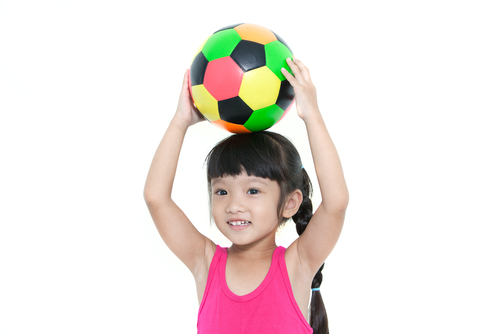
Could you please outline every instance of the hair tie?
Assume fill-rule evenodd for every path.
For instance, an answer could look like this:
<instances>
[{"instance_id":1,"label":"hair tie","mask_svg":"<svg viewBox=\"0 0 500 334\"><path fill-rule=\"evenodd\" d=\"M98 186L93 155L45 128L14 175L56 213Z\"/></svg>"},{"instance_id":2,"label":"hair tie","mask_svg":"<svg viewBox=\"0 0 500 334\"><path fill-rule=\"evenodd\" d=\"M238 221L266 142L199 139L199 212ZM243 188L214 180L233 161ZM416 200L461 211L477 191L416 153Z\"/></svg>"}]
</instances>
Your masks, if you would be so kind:
<instances>
[{"instance_id":1,"label":"hair tie","mask_svg":"<svg viewBox=\"0 0 500 334\"><path fill-rule=\"evenodd\" d=\"M312 288L311 291L320 291L320 290L319 286L318 288Z\"/></svg>"}]
</instances>

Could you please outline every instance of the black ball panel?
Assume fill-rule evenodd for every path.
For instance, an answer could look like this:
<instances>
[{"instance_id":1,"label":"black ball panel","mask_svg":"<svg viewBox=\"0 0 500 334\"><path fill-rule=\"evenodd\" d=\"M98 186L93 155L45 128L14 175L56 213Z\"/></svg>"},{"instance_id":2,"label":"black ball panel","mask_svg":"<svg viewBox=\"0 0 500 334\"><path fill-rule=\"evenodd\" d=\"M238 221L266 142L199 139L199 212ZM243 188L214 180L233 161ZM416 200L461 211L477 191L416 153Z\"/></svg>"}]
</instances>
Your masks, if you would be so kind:
<instances>
[{"instance_id":1,"label":"black ball panel","mask_svg":"<svg viewBox=\"0 0 500 334\"><path fill-rule=\"evenodd\" d=\"M281 82L281 84L280 89L276 103L281 109L285 110L290 106L293 101L295 96L293 88L290 83L286 80L285 80Z\"/></svg>"},{"instance_id":2,"label":"black ball panel","mask_svg":"<svg viewBox=\"0 0 500 334\"><path fill-rule=\"evenodd\" d=\"M231 54L231 58L238 64L243 71L249 71L266 65L266 58L265 49L264 45L254 42L243 40L238 43L238 44Z\"/></svg>"},{"instance_id":3,"label":"black ball panel","mask_svg":"<svg viewBox=\"0 0 500 334\"><path fill-rule=\"evenodd\" d=\"M193 86L203 84L205 74L208 63L208 61L202 52L199 52L196 56L192 63L190 70L190 74L191 84Z\"/></svg>"},{"instance_id":4,"label":"black ball panel","mask_svg":"<svg viewBox=\"0 0 500 334\"><path fill-rule=\"evenodd\" d=\"M239 97L232 98L221 101L218 102L219 114L221 119L227 122L242 125L247 121L253 112L253 110Z\"/></svg>"}]
</instances>

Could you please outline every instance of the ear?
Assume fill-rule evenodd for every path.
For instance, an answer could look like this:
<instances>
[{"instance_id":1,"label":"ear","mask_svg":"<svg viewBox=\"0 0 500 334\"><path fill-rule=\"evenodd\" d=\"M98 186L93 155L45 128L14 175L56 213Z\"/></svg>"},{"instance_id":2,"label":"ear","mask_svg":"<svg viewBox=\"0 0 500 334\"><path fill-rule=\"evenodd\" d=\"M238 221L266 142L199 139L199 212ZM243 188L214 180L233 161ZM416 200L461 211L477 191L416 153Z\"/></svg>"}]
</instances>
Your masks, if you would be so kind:
<instances>
[{"instance_id":1,"label":"ear","mask_svg":"<svg viewBox=\"0 0 500 334\"><path fill-rule=\"evenodd\" d=\"M296 189L296 190L289 195L288 195L283 214L284 219L285 218L289 218L293 216L297 212L300 207L302 203L303 198L302 194L300 190Z\"/></svg>"}]
</instances>

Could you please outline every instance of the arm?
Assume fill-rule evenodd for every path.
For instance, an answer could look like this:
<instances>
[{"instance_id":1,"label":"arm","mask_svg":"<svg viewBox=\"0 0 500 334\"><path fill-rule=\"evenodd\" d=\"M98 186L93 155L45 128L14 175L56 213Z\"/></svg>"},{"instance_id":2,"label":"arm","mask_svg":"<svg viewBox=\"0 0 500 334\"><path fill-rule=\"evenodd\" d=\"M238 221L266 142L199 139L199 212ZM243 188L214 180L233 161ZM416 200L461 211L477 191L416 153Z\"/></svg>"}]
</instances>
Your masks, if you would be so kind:
<instances>
[{"instance_id":1,"label":"arm","mask_svg":"<svg viewBox=\"0 0 500 334\"><path fill-rule=\"evenodd\" d=\"M345 214L349 199L348 189L345 181L341 164L338 154L318 107L315 88L311 80L308 70L298 59L287 61L295 76L290 75L285 69L283 72L295 90L298 115L304 120L306 127L322 198L322 202L314 214L305 231L297 240L297 250L301 263L314 275L318 269L332 251L340 235L344 221Z\"/></svg>"},{"instance_id":2,"label":"arm","mask_svg":"<svg viewBox=\"0 0 500 334\"><path fill-rule=\"evenodd\" d=\"M188 91L188 78L189 72L187 71L185 76L177 110L153 158L144 189L144 198L154 222L163 240L171 250L191 271L195 275L203 265L206 258L206 251L212 247L213 242L198 232L180 208L174 202L171 197L173 184L177 167L178 160L184 138L188 127L204 119L194 107Z\"/></svg>"}]
</instances>

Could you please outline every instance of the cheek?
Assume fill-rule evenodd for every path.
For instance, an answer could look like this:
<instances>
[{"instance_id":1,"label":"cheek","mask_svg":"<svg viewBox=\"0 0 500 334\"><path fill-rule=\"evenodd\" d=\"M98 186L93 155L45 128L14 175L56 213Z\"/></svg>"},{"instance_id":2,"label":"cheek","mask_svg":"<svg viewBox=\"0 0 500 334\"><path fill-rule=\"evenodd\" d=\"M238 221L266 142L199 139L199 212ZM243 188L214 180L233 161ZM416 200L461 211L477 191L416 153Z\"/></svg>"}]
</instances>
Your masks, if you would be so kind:
<instances>
[{"instance_id":1,"label":"cheek","mask_svg":"<svg viewBox=\"0 0 500 334\"><path fill-rule=\"evenodd\" d=\"M273 223L278 221L277 209L277 205L276 208L274 205L270 205L267 203L263 203L263 204L256 206L253 211L255 215L257 215L262 219L265 221L271 222Z\"/></svg>"},{"instance_id":2,"label":"cheek","mask_svg":"<svg viewBox=\"0 0 500 334\"><path fill-rule=\"evenodd\" d=\"M217 201L211 203L211 210L212 216L217 223L217 220L221 218L221 214L223 216L225 212L224 213L224 209L221 204Z\"/></svg>"},{"instance_id":3,"label":"cheek","mask_svg":"<svg viewBox=\"0 0 500 334\"><path fill-rule=\"evenodd\" d=\"M213 222L214 222L216 227L221 231L222 231L221 229L225 226L226 222L224 221L224 217L219 214L215 211L212 211L212 216ZM212 209L214 210L214 208Z\"/></svg>"}]
</instances>

